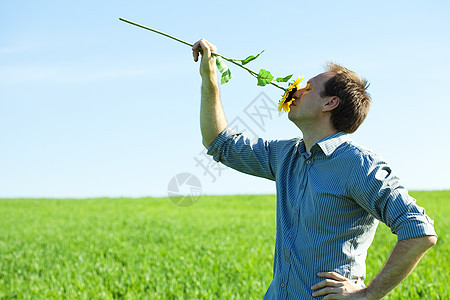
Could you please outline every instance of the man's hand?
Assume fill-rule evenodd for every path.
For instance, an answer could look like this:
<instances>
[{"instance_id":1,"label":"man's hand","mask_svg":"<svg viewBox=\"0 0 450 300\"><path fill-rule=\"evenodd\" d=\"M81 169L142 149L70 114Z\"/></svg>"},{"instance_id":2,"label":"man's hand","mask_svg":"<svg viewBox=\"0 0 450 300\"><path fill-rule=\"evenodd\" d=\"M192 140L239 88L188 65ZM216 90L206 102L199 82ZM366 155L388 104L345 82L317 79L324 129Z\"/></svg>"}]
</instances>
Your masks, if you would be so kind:
<instances>
[{"instance_id":1,"label":"man's hand","mask_svg":"<svg viewBox=\"0 0 450 300\"><path fill-rule=\"evenodd\" d=\"M365 295L365 288L356 285L354 282L335 272L320 272L318 276L326 279L318 283L311 287L312 290L318 290L312 294L314 297L321 296L326 296L322 299L368 299Z\"/></svg>"},{"instance_id":2,"label":"man's hand","mask_svg":"<svg viewBox=\"0 0 450 300\"><path fill-rule=\"evenodd\" d=\"M201 60L200 69L200 73L202 77L208 77L215 76L215 72L216 68L215 61L216 59L212 52L217 52L217 48L214 45L203 39L195 43L192 48L193 52L194 61L197 62L200 54L202 55Z\"/></svg>"}]
</instances>

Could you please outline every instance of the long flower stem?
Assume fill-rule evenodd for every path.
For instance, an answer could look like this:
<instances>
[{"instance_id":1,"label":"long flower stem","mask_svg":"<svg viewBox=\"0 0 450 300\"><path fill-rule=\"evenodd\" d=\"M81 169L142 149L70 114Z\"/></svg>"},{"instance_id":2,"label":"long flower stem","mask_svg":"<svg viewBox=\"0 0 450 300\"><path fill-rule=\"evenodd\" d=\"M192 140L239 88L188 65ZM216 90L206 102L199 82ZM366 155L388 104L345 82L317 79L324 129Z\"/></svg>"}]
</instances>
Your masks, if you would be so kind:
<instances>
[{"instance_id":1,"label":"long flower stem","mask_svg":"<svg viewBox=\"0 0 450 300\"><path fill-rule=\"evenodd\" d=\"M131 21L123 18L119 18L119 20L133 25L162 35L172 39L189 46L193 48L193 44L187 42L183 40L177 38L173 36L160 31L140 24ZM236 62L232 59L226 57L218 53L212 52L213 55L218 56L240 67L244 69L257 78L258 74L258 73ZM288 90L287 89L282 87L277 84L273 82L270 82L270 84L284 91Z\"/></svg>"},{"instance_id":2,"label":"long flower stem","mask_svg":"<svg viewBox=\"0 0 450 300\"><path fill-rule=\"evenodd\" d=\"M238 63L232 59L226 57L217 53L212 52L213 55L219 56L224 59L246 70L251 74L255 76L256 78L258 75L258 73ZM283 90L284 91L288 90L271 81L270 84L271 84L276 87Z\"/></svg>"}]
</instances>

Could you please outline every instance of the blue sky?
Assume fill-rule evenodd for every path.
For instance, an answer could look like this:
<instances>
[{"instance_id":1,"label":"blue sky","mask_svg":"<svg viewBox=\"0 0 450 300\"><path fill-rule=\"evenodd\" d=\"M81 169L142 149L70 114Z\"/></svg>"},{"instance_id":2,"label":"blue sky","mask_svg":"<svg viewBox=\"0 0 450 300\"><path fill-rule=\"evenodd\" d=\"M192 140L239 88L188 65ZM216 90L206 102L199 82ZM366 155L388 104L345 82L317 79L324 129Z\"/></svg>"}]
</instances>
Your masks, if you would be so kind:
<instances>
[{"instance_id":1,"label":"blue sky","mask_svg":"<svg viewBox=\"0 0 450 300\"><path fill-rule=\"evenodd\" d=\"M292 74L309 78L321 72L326 61L335 61L368 78L373 102L369 116L352 138L377 152L389 162L405 187L411 190L450 189L448 150L450 146L448 112L448 71L450 67L450 3L446 1L378 1L370 3L358 1L260 1L256 2L230 1L221 3L126 1L7 1L0 3L0 197L33 197L166 196L169 182L177 174L187 172L199 177L204 194L246 194L275 193L274 182L243 175L229 169L218 172L216 165L209 165L207 174L198 163L206 164L199 127L200 77L189 47L120 21L121 17L170 33L192 43L203 37L215 44L219 53L238 59L265 50L263 55L248 66L254 69L266 68L278 77ZM261 137L270 139L295 137L301 134L286 116L267 112L262 120L250 112L261 103L274 105L281 96L280 90L272 87L259 87L249 74L231 65L233 79L221 88L221 96L228 120Z\"/></svg>"}]
</instances>

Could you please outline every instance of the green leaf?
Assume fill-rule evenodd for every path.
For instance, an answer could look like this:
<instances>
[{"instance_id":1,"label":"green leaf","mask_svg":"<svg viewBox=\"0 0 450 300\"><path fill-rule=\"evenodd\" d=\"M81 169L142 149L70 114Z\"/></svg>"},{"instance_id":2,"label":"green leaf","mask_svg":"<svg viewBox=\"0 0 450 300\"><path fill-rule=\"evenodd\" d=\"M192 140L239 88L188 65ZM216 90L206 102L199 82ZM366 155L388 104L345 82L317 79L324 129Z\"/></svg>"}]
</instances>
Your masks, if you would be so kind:
<instances>
[{"instance_id":1,"label":"green leaf","mask_svg":"<svg viewBox=\"0 0 450 300\"><path fill-rule=\"evenodd\" d=\"M286 82L294 75L292 74L290 75L289 75L285 77L281 78L283 77L279 77L275 80L278 82Z\"/></svg>"},{"instance_id":2,"label":"green leaf","mask_svg":"<svg viewBox=\"0 0 450 300\"><path fill-rule=\"evenodd\" d=\"M221 84L225 84L226 83L232 78L231 71L228 69L222 73L221 80Z\"/></svg>"},{"instance_id":3,"label":"green leaf","mask_svg":"<svg viewBox=\"0 0 450 300\"><path fill-rule=\"evenodd\" d=\"M265 50L262 50L260 53L255 56L252 55L243 60L240 60L242 64L243 65L244 65L254 60L260 56Z\"/></svg>"},{"instance_id":4,"label":"green leaf","mask_svg":"<svg viewBox=\"0 0 450 300\"><path fill-rule=\"evenodd\" d=\"M228 68L224 61L221 57L217 56L216 59L216 65L220 73L224 73L224 72L229 69Z\"/></svg>"},{"instance_id":5,"label":"green leaf","mask_svg":"<svg viewBox=\"0 0 450 300\"><path fill-rule=\"evenodd\" d=\"M260 86L264 86L268 84L272 81L273 77L269 71L262 69L261 68L257 77L258 81L257 85Z\"/></svg>"},{"instance_id":6,"label":"green leaf","mask_svg":"<svg viewBox=\"0 0 450 300\"><path fill-rule=\"evenodd\" d=\"M225 63L223 59L220 57L216 57L216 65L220 73L222 73L221 80L221 84L225 84L226 83L232 78L231 73L231 72L228 67Z\"/></svg>"}]
</instances>

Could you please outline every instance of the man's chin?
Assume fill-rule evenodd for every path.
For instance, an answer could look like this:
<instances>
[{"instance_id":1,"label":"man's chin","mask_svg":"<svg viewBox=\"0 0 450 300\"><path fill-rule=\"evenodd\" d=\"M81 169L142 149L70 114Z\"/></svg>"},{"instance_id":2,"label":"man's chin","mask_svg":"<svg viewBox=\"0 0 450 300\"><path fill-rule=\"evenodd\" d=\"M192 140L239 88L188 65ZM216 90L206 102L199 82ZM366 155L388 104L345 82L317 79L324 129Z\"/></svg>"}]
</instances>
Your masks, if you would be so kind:
<instances>
[{"instance_id":1,"label":"man's chin","mask_svg":"<svg viewBox=\"0 0 450 300\"><path fill-rule=\"evenodd\" d=\"M292 110L289 110L288 115L288 119L292 121L293 121L294 115L292 112Z\"/></svg>"},{"instance_id":2,"label":"man's chin","mask_svg":"<svg viewBox=\"0 0 450 300\"><path fill-rule=\"evenodd\" d=\"M299 121L299 117L298 112L290 110L288 113L288 119L294 123L297 124Z\"/></svg>"}]
</instances>

